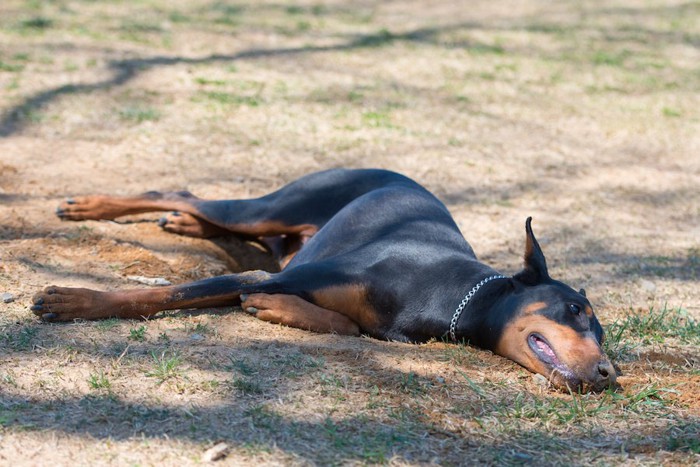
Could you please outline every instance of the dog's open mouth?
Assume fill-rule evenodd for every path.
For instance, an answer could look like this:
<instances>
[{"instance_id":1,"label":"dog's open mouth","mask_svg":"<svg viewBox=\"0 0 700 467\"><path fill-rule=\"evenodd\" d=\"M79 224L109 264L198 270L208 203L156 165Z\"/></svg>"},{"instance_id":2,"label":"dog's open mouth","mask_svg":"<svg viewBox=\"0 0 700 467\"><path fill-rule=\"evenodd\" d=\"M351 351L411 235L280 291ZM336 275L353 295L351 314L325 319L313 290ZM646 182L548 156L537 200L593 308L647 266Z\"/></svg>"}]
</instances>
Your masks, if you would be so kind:
<instances>
[{"instance_id":1,"label":"dog's open mouth","mask_svg":"<svg viewBox=\"0 0 700 467\"><path fill-rule=\"evenodd\" d=\"M536 333L528 335L528 343L530 347L540 360L551 368L567 375L571 373L569 369L560 361L549 342L544 337Z\"/></svg>"}]
</instances>

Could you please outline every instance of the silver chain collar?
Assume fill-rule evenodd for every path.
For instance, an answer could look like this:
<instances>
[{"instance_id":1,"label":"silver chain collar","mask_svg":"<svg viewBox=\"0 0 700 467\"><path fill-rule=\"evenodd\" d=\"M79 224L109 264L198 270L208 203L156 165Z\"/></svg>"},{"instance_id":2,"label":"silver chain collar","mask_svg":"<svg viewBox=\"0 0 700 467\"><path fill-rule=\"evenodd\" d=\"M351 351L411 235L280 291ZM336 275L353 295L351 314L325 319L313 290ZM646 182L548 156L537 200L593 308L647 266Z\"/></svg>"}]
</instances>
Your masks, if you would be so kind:
<instances>
[{"instance_id":1,"label":"silver chain collar","mask_svg":"<svg viewBox=\"0 0 700 467\"><path fill-rule=\"evenodd\" d=\"M452 318L450 324L449 333L451 340L457 342L456 334L455 334L457 322L461 314L468 303L473 297L479 289L487 283L491 281L496 279L507 278L506 276L500 275L494 275L484 279L472 288L467 294L461 302L457 308Z\"/></svg>"}]
</instances>

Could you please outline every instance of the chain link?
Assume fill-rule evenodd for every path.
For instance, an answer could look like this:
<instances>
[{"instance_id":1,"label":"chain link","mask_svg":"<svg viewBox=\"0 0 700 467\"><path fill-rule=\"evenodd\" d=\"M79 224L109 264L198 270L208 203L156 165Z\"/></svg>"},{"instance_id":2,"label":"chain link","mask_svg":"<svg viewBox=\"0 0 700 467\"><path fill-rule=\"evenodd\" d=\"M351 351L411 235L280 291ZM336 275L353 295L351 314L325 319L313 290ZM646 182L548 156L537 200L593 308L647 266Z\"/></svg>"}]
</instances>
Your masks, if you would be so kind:
<instances>
[{"instance_id":1,"label":"chain link","mask_svg":"<svg viewBox=\"0 0 700 467\"><path fill-rule=\"evenodd\" d=\"M449 334L452 341L457 341L455 332L456 328L457 322L461 314L468 303L480 288L487 283L493 280L508 277L501 275L494 275L484 279L472 288L463 299L457 308L452 318L450 323Z\"/></svg>"}]
</instances>

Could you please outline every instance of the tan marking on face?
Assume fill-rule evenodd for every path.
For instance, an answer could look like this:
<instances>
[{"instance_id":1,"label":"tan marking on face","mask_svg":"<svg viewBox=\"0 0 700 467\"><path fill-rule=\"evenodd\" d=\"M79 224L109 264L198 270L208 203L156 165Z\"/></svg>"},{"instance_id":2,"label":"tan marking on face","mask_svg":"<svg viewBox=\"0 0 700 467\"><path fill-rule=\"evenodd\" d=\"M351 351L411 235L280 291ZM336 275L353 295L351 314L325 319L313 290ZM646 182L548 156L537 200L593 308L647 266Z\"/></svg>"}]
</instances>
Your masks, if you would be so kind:
<instances>
[{"instance_id":1,"label":"tan marking on face","mask_svg":"<svg viewBox=\"0 0 700 467\"><path fill-rule=\"evenodd\" d=\"M592 318L594 313L592 307L588 305L586 305L584 309L586 314L589 318Z\"/></svg>"},{"instance_id":2,"label":"tan marking on face","mask_svg":"<svg viewBox=\"0 0 700 467\"><path fill-rule=\"evenodd\" d=\"M525 315L530 315L534 314L538 311L539 311L548 307L548 304L545 302L535 302L525 306L522 310L522 314Z\"/></svg>"},{"instance_id":3,"label":"tan marking on face","mask_svg":"<svg viewBox=\"0 0 700 467\"><path fill-rule=\"evenodd\" d=\"M353 321L359 324L364 331L371 333L379 328L380 324L379 315L369 302L367 298L367 291L365 287L360 285L346 285L342 286L332 286L312 293L313 300L318 305L345 315Z\"/></svg>"},{"instance_id":4,"label":"tan marking on face","mask_svg":"<svg viewBox=\"0 0 700 467\"><path fill-rule=\"evenodd\" d=\"M495 350L497 354L510 358L531 371L550 377L551 370L537 356L528 344L528 338L530 334L535 333L540 334L551 346L557 358L573 372L577 377L585 379L599 362L606 359L598 343L591 337L584 337L570 327L562 325L550 319L540 315L525 315L519 317L505 328Z\"/></svg>"}]
</instances>

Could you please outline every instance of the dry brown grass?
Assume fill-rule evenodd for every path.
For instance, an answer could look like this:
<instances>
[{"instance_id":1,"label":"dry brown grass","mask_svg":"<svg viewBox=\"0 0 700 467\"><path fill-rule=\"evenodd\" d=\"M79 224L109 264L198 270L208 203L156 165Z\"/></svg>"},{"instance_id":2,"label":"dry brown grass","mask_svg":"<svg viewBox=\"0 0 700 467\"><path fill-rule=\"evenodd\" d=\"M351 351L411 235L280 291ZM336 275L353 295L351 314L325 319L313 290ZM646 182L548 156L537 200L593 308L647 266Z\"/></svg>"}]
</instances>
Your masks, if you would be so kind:
<instances>
[{"instance_id":1,"label":"dry brown grass","mask_svg":"<svg viewBox=\"0 0 700 467\"><path fill-rule=\"evenodd\" d=\"M698 285L700 222L700 8L684 1L485 2L277 2L171 1L3 0L0 13L0 291L15 294L15 302L0 305L0 464L198 464L205 450L223 439L231 448L224 464L469 464L696 464L700 459L700 377ZM51 211L63 196L99 192L125 194L154 189L188 189L202 196L221 198L258 196L309 171L338 166L391 168L413 177L443 197L480 258L511 274L519 268L525 217L531 214L554 276L587 290L610 337L609 349L624 370L623 392L582 396L557 393L542 387L526 371L485 351L435 342L419 346L313 334L263 323L233 309L172 313L147 322L111 321L62 325L39 324L27 310L33 292L50 283L108 289L133 286L126 275L163 276L176 283L270 263L250 246L233 241L217 244L165 235L146 215L125 224L108 222L60 223Z\"/></svg>"}]
</instances>

